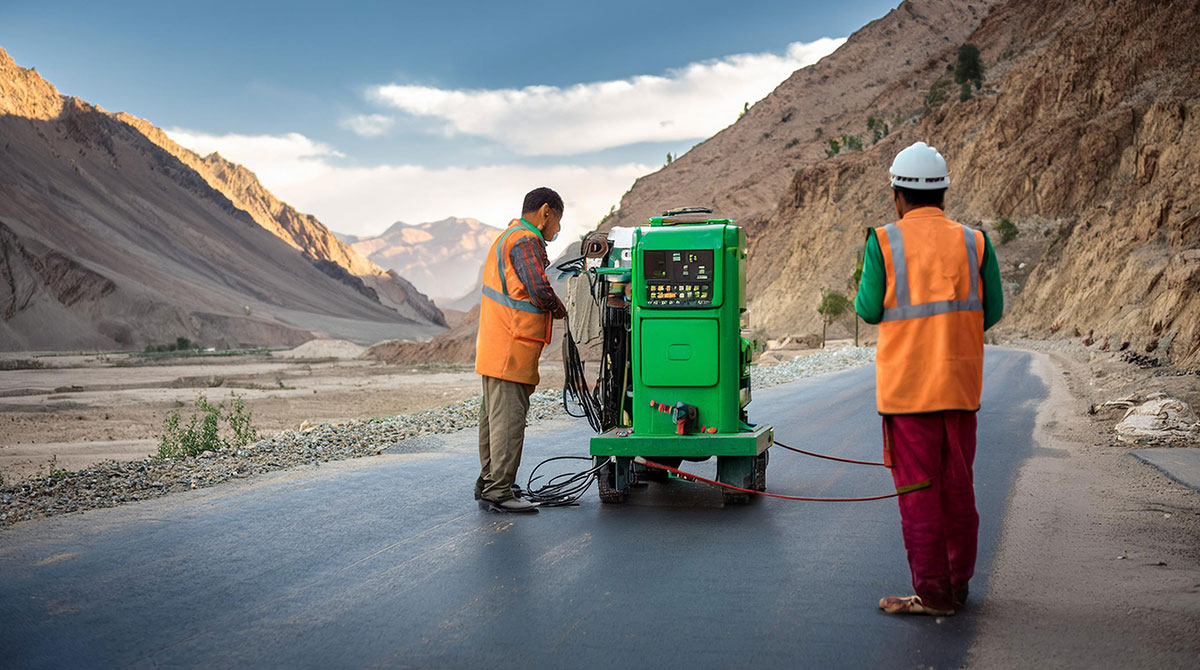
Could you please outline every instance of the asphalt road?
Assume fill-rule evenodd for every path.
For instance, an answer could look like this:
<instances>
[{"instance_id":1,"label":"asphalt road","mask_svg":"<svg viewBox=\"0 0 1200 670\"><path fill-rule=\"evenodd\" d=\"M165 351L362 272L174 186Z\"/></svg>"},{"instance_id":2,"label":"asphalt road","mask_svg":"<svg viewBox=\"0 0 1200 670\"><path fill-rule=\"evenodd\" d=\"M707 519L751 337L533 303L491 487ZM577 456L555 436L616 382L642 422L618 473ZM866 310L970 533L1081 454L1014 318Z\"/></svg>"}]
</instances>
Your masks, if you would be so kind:
<instances>
[{"instance_id":1,"label":"asphalt road","mask_svg":"<svg viewBox=\"0 0 1200 670\"><path fill-rule=\"evenodd\" d=\"M470 496L478 466L472 431L397 446L393 455L322 466L120 507L22 524L0 534L0 665L7 667L274 667L621 668L961 667L966 661L1001 528L1007 496L1021 462L1031 453L1035 412L1046 391L1024 353L988 348L976 472L978 505L982 519L973 608L948 619L890 617L875 609L878 597L911 593L895 500L860 503L808 503L763 499L746 506L724 507L718 490L677 480L640 489L623 505L601 505L593 490L577 508L548 509L530 517L481 513ZM758 391L750 407L752 421L773 423L779 439L796 446L858 459L879 459L879 420L874 410L873 368L868 367ZM838 464L775 450L768 474L768 490L798 495L861 496L891 491L890 475L881 468ZM587 424L558 419L531 427L522 470L550 455L586 453ZM714 464L684 464L685 469L707 475Z\"/></svg>"}]
</instances>

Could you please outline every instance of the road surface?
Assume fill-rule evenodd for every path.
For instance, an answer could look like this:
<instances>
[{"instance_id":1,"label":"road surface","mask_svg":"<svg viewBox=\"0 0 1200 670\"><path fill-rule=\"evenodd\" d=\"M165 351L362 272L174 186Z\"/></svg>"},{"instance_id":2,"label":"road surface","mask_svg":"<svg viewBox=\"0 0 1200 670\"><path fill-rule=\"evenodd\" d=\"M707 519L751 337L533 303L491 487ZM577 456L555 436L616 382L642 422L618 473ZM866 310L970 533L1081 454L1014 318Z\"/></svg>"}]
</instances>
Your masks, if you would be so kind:
<instances>
[{"instance_id":1,"label":"road surface","mask_svg":"<svg viewBox=\"0 0 1200 670\"><path fill-rule=\"evenodd\" d=\"M747 506L724 507L719 490L680 480L640 488L622 505L601 505L593 489L576 508L549 509L532 516L484 514L470 497L478 463L472 431L400 444L383 456L297 470L126 506L24 523L0 533L0 655L6 667L384 667L623 668L961 667L967 660L976 624L971 609L946 619L890 617L875 609L878 597L911 593L895 500L846 504L759 500ZM972 599L984 600L1009 492L1021 462L1032 452L1034 417L1047 389L1030 370L1030 354L988 347L976 473L981 545ZM872 366L756 391L751 420L773 424L780 441L817 451L871 461L880 457L879 419L875 412ZM767 490L796 495L843 497L888 493L893 485L886 469L826 462L774 449ZM563 419L538 423L529 430L523 470L551 455L586 453L587 423ZM684 464L684 469L711 475L715 464Z\"/></svg>"}]
</instances>

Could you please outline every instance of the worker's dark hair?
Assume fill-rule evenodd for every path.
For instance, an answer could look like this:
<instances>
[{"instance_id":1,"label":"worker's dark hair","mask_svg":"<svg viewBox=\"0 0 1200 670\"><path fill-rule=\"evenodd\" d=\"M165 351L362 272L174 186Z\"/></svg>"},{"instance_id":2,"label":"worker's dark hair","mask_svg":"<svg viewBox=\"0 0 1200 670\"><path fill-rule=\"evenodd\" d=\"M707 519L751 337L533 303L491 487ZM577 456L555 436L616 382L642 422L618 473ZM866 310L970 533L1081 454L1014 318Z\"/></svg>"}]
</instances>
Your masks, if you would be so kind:
<instances>
[{"instance_id":1,"label":"worker's dark hair","mask_svg":"<svg viewBox=\"0 0 1200 670\"><path fill-rule=\"evenodd\" d=\"M918 206L934 206L942 208L946 189L927 190L911 189L897 186L893 189L901 194L909 205Z\"/></svg>"},{"instance_id":2,"label":"worker's dark hair","mask_svg":"<svg viewBox=\"0 0 1200 670\"><path fill-rule=\"evenodd\" d=\"M522 213L530 213L536 211L544 204L548 204L550 208L560 213L564 211L564 204L562 199L556 191L547 187L539 187L529 192L525 197L523 202Z\"/></svg>"}]
</instances>

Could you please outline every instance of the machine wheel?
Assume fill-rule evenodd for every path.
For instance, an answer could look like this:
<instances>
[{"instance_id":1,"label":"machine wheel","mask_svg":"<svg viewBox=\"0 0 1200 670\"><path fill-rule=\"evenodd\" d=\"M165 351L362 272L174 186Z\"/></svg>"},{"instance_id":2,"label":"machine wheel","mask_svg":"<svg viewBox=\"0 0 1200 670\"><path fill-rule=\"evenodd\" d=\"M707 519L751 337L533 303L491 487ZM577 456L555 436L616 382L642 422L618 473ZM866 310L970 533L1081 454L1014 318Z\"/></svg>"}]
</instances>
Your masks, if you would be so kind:
<instances>
[{"instance_id":1,"label":"machine wheel","mask_svg":"<svg viewBox=\"0 0 1200 670\"><path fill-rule=\"evenodd\" d=\"M717 481L744 489L755 490L758 483L757 473L759 460L757 456L725 456L717 458ZM725 504L746 504L752 499L752 494L722 487L721 491Z\"/></svg>"},{"instance_id":2,"label":"machine wheel","mask_svg":"<svg viewBox=\"0 0 1200 670\"><path fill-rule=\"evenodd\" d=\"M769 461L769 449L755 457L754 490L762 492L766 490L766 472Z\"/></svg>"},{"instance_id":3,"label":"machine wheel","mask_svg":"<svg viewBox=\"0 0 1200 670\"><path fill-rule=\"evenodd\" d=\"M597 474L597 483L599 495L602 503L609 504L623 503L626 499L627 489L616 487L616 465L604 457L595 457L598 458L605 458L606 462L600 469Z\"/></svg>"}]
</instances>

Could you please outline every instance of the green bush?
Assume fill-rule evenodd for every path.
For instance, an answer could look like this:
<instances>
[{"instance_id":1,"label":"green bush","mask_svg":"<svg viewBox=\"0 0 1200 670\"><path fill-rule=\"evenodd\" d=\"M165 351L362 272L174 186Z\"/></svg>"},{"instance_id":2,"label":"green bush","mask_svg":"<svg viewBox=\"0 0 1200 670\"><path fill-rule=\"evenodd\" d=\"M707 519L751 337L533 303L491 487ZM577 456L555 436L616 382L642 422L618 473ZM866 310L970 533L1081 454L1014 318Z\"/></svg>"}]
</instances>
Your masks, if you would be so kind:
<instances>
[{"instance_id":1,"label":"green bush","mask_svg":"<svg viewBox=\"0 0 1200 670\"><path fill-rule=\"evenodd\" d=\"M1009 243L1019 235L1019 231L1016 225L1008 219L1004 218L994 225L994 229L999 235L1001 246Z\"/></svg>"},{"instance_id":2,"label":"green bush","mask_svg":"<svg viewBox=\"0 0 1200 670\"><path fill-rule=\"evenodd\" d=\"M848 135L844 134L838 139L828 139L829 148L825 150L827 157L835 156L843 150L862 150L863 147L861 139L856 135Z\"/></svg>"},{"instance_id":3,"label":"green bush","mask_svg":"<svg viewBox=\"0 0 1200 670\"><path fill-rule=\"evenodd\" d=\"M257 440L257 432L252 423L252 414L246 410L242 397L231 393L227 406L225 400L213 406L202 394L194 403L199 413L191 415L185 426L179 411L172 411L164 421L164 432L159 437L158 458L179 458L196 456L206 451L218 451L243 447ZM224 437L220 427L222 420L229 426Z\"/></svg>"},{"instance_id":4,"label":"green bush","mask_svg":"<svg viewBox=\"0 0 1200 670\"><path fill-rule=\"evenodd\" d=\"M927 108L932 108L937 106L946 101L949 87L953 84L949 79L940 79L931 85L925 100L925 104Z\"/></svg>"},{"instance_id":5,"label":"green bush","mask_svg":"<svg viewBox=\"0 0 1200 670\"><path fill-rule=\"evenodd\" d=\"M888 124L882 116L878 117L870 115L867 121L867 128L872 134L872 144L877 143L884 138L890 133L890 128Z\"/></svg>"},{"instance_id":6,"label":"green bush","mask_svg":"<svg viewBox=\"0 0 1200 670\"><path fill-rule=\"evenodd\" d=\"M963 82L961 86L959 98L960 101L966 101L972 97L971 89L969 83Z\"/></svg>"}]
</instances>

